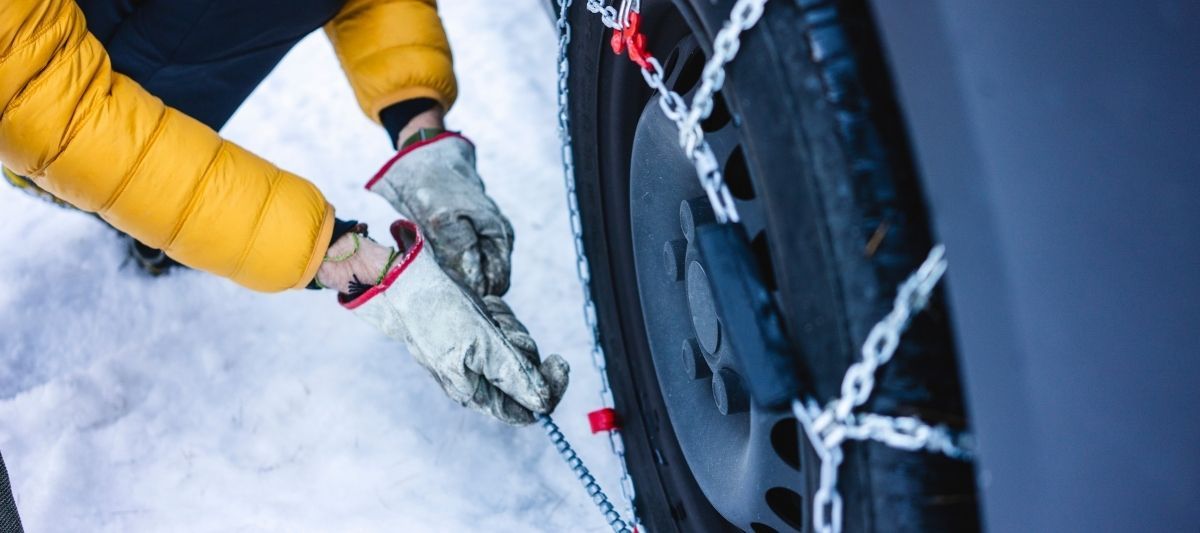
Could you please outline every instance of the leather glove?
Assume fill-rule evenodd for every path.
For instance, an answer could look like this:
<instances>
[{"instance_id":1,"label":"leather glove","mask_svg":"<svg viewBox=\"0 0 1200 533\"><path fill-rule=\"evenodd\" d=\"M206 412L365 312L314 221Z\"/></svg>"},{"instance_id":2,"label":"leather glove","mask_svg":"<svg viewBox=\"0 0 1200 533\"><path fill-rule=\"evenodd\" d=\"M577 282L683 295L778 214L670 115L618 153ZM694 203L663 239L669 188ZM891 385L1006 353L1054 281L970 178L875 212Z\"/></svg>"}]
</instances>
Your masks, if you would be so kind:
<instances>
[{"instance_id":1,"label":"leather glove","mask_svg":"<svg viewBox=\"0 0 1200 533\"><path fill-rule=\"evenodd\" d=\"M342 305L392 338L405 342L416 360L430 372L451 399L513 425L525 425L533 422L537 413L548 413L555 409L569 382L569 366L559 355L551 355L541 362L535 343L505 303L496 296L480 298L445 272L425 248L422 233L413 222L401 220L394 223L391 229L401 251L378 284L355 297L339 295Z\"/></svg>"},{"instance_id":2,"label":"leather glove","mask_svg":"<svg viewBox=\"0 0 1200 533\"><path fill-rule=\"evenodd\" d=\"M403 148L367 184L365 188L382 196L401 214L420 225L433 247L438 262L479 295L502 295L509 289L511 256L514 234L510 223L486 193L482 180L476 171L474 146L465 138L454 132L446 132Z\"/></svg>"}]
</instances>

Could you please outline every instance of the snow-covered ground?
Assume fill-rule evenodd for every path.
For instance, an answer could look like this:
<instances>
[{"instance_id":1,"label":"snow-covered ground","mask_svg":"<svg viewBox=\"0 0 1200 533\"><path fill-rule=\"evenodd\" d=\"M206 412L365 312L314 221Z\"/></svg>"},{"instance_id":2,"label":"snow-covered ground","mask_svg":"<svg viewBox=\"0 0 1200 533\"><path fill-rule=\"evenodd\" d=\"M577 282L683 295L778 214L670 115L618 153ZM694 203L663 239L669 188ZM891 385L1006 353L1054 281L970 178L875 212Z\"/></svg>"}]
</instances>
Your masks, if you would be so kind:
<instances>
[{"instance_id":1,"label":"snow-covered ground","mask_svg":"<svg viewBox=\"0 0 1200 533\"><path fill-rule=\"evenodd\" d=\"M604 531L592 505L538 429L512 429L452 404L407 353L336 306L329 292L299 291L278 295L256 294L206 274L186 272L149 280L127 265L117 237L89 216L57 209L0 186L0 406L0 448L9 467L22 516L29 531ZM476 141L484 180L517 229L514 279L509 300L546 352L562 352L573 365L572 385L558 413L558 419L611 494L616 492L615 467L604 438L588 434L584 413L598 404L598 379L589 362L559 167L554 114L554 34L537 0L501 2L457 0L440 4L454 45L463 94L449 121ZM235 141L318 183L343 214L383 227L395 217L387 205L360 187L391 152L382 130L362 117L323 34L302 41L223 132Z\"/></svg>"}]
</instances>

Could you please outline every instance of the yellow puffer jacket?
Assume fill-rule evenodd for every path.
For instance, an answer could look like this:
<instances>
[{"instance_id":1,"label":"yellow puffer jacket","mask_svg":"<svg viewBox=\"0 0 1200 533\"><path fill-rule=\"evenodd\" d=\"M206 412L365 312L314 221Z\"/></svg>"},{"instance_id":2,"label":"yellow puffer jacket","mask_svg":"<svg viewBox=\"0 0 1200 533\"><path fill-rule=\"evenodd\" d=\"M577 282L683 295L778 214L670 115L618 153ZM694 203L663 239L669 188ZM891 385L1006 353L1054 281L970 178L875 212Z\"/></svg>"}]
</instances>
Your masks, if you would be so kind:
<instances>
[{"instance_id":1,"label":"yellow puffer jacket","mask_svg":"<svg viewBox=\"0 0 1200 533\"><path fill-rule=\"evenodd\" d=\"M217 274L259 291L278 291L307 285L320 265L332 231L333 209L315 186L225 140L208 127L167 106L124 75L113 72L103 45L88 32L84 17L74 0L1 0L0 5L0 161L76 207L97 213L117 228L189 266ZM350 0L326 28L365 112L374 119L383 107L413 97L432 97L448 108L456 94L448 45L433 0Z\"/></svg>"},{"instance_id":2,"label":"yellow puffer jacket","mask_svg":"<svg viewBox=\"0 0 1200 533\"><path fill-rule=\"evenodd\" d=\"M378 122L380 110L401 101L416 98L431 98L441 103L443 109L449 109L457 96L456 80L452 68L450 47L438 14L435 0L348 0L334 19L326 25L325 30L351 83L361 107L368 117Z\"/></svg>"}]
</instances>

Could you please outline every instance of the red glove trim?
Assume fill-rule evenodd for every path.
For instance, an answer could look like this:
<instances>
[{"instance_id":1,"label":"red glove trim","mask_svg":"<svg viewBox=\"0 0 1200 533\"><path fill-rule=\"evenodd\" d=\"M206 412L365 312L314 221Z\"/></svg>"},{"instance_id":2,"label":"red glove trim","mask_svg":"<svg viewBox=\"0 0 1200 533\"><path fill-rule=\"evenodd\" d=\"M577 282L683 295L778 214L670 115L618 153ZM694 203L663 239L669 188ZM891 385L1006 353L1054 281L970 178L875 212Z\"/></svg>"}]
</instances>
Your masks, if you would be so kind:
<instances>
[{"instance_id":1,"label":"red glove trim","mask_svg":"<svg viewBox=\"0 0 1200 533\"><path fill-rule=\"evenodd\" d=\"M421 252L424 245L424 239L417 225L410 221L401 219L394 222L391 227L391 232L398 245L403 246L403 241L400 231L405 230L413 231L415 237L413 243L409 246L399 264L393 267L384 278L380 284L372 287L362 294L352 300L343 301L339 294L339 303L348 310L353 310L364 304L375 296L387 290Z\"/></svg>"},{"instance_id":2,"label":"red glove trim","mask_svg":"<svg viewBox=\"0 0 1200 533\"><path fill-rule=\"evenodd\" d=\"M378 182L389 169L401 158L417 149L444 139L454 137L460 138L473 145L469 139L457 132L451 132L447 131L437 135L429 139L422 140L405 147L397 152L396 155L386 162L380 170L366 183L365 188L369 191L374 184Z\"/></svg>"}]
</instances>

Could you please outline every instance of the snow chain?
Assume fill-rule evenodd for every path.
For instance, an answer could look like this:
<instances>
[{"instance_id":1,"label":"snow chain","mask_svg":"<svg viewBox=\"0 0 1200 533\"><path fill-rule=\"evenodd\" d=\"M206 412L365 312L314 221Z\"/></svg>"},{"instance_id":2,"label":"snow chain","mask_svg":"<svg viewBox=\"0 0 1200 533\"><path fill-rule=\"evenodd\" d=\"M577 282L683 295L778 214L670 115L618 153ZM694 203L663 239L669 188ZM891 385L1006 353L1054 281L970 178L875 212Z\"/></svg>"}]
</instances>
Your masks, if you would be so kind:
<instances>
[{"instance_id":1,"label":"snow chain","mask_svg":"<svg viewBox=\"0 0 1200 533\"><path fill-rule=\"evenodd\" d=\"M545 430L555 448L583 485L588 494L615 533L632 533L628 526L584 464L551 417L547 415L540 415L538 420Z\"/></svg>"},{"instance_id":2,"label":"snow chain","mask_svg":"<svg viewBox=\"0 0 1200 533\"><path fill-rule=\"evenodd\" d=\"M596 309L590 290L590 268L584 249L582 234L582 224L576 187L568 107L568 95L569 63L567 53L571 35L567 14L572 0L558 0L559 10L557 24L560 34L558 60L558 112L559 131L562 144L562 158L571 226L576 254L576 268L583 292L584 317L592 338L591 359L600 378L601 388L600 393L601 405L612 408L614 404L606 368L606 360L601 343ZM621 469L620 488L632 529L636 530L639 522L636 511L634 487L628 471L623 440L619 431L614 429L607 432L611 451L617 458ZM615 532L626 533L624 522L617 524L610 522Z\"/></svg>"},{"instance_id":3,"label":"snow chain","mask_svg":"<svg viewBox=\"0 0 1200 533\"><path fill-rule=\"evenodd\" d=\"M880 442L890 447L908 451L924 450L963 460L973 459L973 447L969 434L954 435L945 425L932 426L914 417L895 417L869 413L853 413L870 398L877 369L891 360L913 316L921 312L947 269L943 245L936 245L919 269L899 286L892 310L873 327L862 347L862 360L851 365L842 381L841 396L830 401L822 409L814 398L794 399L792 409L821 461L820 484L813 498L812 520L817 533L840 533L842 528L842 499L837 490L838 469L843 459L842 446L847 440ZM679 145L693 163L719 223L738 223L740 219L718 163L699 126L713 111L715 94L724 86L726 65L734 59L740 49L740 34L754 27L762 17L767 0L737 0L729 18L717 35L691 105L666 86L662 66L645 48L645 39L640 30L640 0L622 0L619 8L608 4L606 0L586 0L587 11L597 14L604 25L614 31L612 46L616 54L626 53L640 68L647 84L658 93L661 111L679 128ZM590 293L590 269L583 245L582 224L575 178L568 100L570 25L567 12L573 0L557 0L559 9L557 24L559 32L558 69L558 117L565 185L576 252L576 264L583 291L585 320L592 333L592 360L601 378L601 395L604 406L612 406L612 393L608 380L604 353L600 342L596 308ZM635 531L638 524L633 490L619 433L611 430L609 440L622 468L621 487ZM616 532L625 525L584 469L580 477ZM564 457L561 434L547 417L543 422Z\"/></svg>"},{"instance_id":4,"label":"snow chain","mask_svg":"<svg viewBox=\"0 0 1200 533\"><path fill-rule=\"evenodd\" d=\"M942 244L933 248L925 261L898 289L892 310L873 327L862 347L862 360L851 365L843 380L840 397L833 399L822 409L812 397L803 401L798 398L793 401L792 410L821 461L819 486L813 497L812 512L814 528L819 533L840 533L842 526L842 499L837 490L838 469L843 459L842 445L848 440L879 442L893 448L909 451L924 450L943 454L956 459L969 460L973 457L973 447L968 434L955 436L945 425L931 426L914 417L895 417L869 413L854 414L852 410L866 402L872 392L876 370L890 360L899 346L900 338L916 314L923 310L947 267Z\"/></svg>"}]
</instances>

